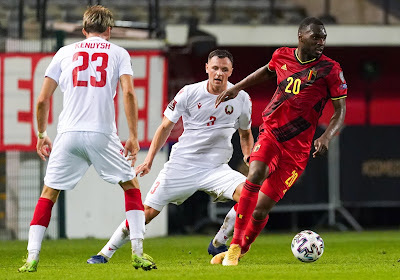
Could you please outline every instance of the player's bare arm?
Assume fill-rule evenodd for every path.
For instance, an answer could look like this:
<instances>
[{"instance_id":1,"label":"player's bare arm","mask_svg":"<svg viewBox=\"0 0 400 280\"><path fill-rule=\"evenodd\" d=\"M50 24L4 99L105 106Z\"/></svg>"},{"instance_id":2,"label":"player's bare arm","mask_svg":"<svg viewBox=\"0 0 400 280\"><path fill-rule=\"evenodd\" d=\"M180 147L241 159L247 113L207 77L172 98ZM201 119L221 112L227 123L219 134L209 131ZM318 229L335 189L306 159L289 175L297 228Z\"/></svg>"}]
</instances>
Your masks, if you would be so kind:
<instances>
[{"instance_id":1,"label":"player's bare arm","mask_svg":"<svg viewBox=\"0 0 400 280\"><path fill-rule=\"evenodd\" d=\"M136 170L136 174L141 176L142 177L148 173L150 172L152 164L153 161L155 156L158 152L163 146L168 138L175 124L175 123L169 120L168 118L164 117L162 122L161 124L157 129L154 136L152 141L147 155L143 163L137 166Z\"/></svg>"},{"instance_id":2,"label":"player's bare arm","mask_svg":"<svg viewBox=\"0 0 400 280\"><path fill-rule=\"evenodd\" d=\"M248 161L250 156L251 151L254 145L254 137L253 137L251 129L243 130L239 128L238 130L240 139L240 143L242 152L244 157L243 158L244 162L248 165Z\"/></svg>"},{"instance_id":3,"label":"player's bare arm","mask_svg":"<svg viewBox=\"0 0 400 280\"><path fill-rule=\"evenodd\" d=\"M40 94L37 101L37 114L38 136L36 148L37 148L37 153L41 159L45 161L47 156L48 158L52 148L52 143L51 139L47 135L46 130L48 123L48 118L50 107L50 100L52 96L58 85L56 81L48 77L45 77L41 90Z\"/></svg>"},{"instance_id":4,"label":"player's bare arm","mask_svg":"<svg viewBox=\"0 0 400 280\"><path fill-rule=\"evenodd\" d=\"M334 108L334 112L327 128L323 134L319 138L314 141L314 146L315 150L313 154L314 159L317 156L325 154L327 152L330 140L338 133L343 124L345 118L346 110L346 105L345 98L336 100L332 100Z\"/></svg>"},{"instance_id":5,"label":"player's bare arm","mask_svg":"<svg viewBox=\"0 0 400 280\"><path fill-rule=\"evenodd\" d=\"M240 90L243 90L251 86L264 82L273 77L275 77L275 72L269 70L268 65L265 65L246 77L234 86L222 92L217 98L215 105L217 107L222 102L235 98L238 94Z\"/></svg>"},{"instance_id":6,"label":"player's bare arm","mask_svg":"<svg viewBox=\"0 0 400 280\"><path fill-rule=\"evenodd\" d=\"M134 90L133 80L131 75L122 75L120 78L120 82L123 94L123 99L125 112L127 120L129 131L129 137L126 142L124 154L126 158L128 155L128 160L131 160L131 166L135 165L137 154L140 149L138 140L137 135L137 122L138 118L137 99Z\"/></svg>"}]
</instances>

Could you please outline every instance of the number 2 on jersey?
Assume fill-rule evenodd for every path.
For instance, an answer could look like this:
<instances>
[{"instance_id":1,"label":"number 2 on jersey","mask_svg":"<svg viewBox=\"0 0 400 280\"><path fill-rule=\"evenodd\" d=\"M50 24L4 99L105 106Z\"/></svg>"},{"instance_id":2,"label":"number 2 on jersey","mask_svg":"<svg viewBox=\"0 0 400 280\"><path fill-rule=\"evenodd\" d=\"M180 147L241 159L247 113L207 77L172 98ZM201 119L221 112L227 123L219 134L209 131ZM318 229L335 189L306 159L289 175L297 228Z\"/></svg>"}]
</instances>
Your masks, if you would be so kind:
<instances>
[{"instance_id":1,"label":"number 2 on jersey","mask_svg":"<svg viewBox=\"0 0 400 280\"><path fill-rule=\"evenodd\" d=\"M108 53L94 53L89 59L89 54L86 52L76 52L73 57L73 61L75 61L82 57L82 65L75 67L72 72L73 80L73 87L79 86L86 87L88 86L88 81L78 80L78 72L83 71L87 69L89 65L89 61L97 61L100 57L102 61L101 65L96 67L96 72L100 72L100 81L97 81L95 76L90 76L90 85L94 87L104 87L106 83L106 79L107 75L106 69L108 65Z\"/></svg>"},{"instance_id":2,"label":"number 2 on jersey","mask_svg":"<svg viewBox=\"0 0 400 280\"><path fill-rule=\"evenodd\" d=\"M285 89L286 94L287 93L291 93L295 94L295 95L299 93L301 84L301 80L299 79L295 79L294 81L293 77L289 77L287 78L288 84ZM292 84L293 86L291 90L291 88Z\"/></svg>"}]
</instances>

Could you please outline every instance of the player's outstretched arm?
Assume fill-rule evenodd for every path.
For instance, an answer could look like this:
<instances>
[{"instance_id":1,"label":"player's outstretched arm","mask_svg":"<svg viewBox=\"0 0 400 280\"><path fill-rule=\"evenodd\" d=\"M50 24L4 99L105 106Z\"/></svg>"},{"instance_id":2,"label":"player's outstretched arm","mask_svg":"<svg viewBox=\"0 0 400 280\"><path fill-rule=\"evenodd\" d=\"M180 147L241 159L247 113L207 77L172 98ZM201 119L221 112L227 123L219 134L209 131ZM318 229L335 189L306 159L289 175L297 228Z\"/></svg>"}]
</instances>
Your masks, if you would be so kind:
<instances>
[{"instance_id":1,"label":"player's outstretched arm","mask_svg":"<svg viewBox=\"0 0 400 280\"><path fill-rule=\"evenodd\" d=\"M53 94L57 87L57 82L51 78L45 76L43 83L37 102L37 111L36 115L37 119L38 131L40 133L45 133L48 123L48 119L50 107L50 101ZM42 139L38 136L36 148L37 148L37 153L41 159L45 161L45 158L49 156L52 148L52 142L50 138L46 135Z\"/></svg>"},{"instance_id":2,"label":"player's outstretched arm","mask_svg":"<svg viewBox=\"0 0 400 280\"><path fill-rule=\"evenodd\" d=\"M120 78L120 82L123 94L123 98L125 114L126 115L129 132L129 137L125 144L124 156L131 161L131 166L135 165L137 154L140 148L137 136L137 129L138 115L137 100L136 95L134 91L133 80L131 75L124 74Z\"/></svg>"},{"instance_id":3,"label":"player's outstretched arm","mask_svg":"<svg viewBox=\"0 0 400 280\"><path fill-rule=\"evenodd\" d=\"M143 163L137 166L136 170L136 174L142 177L150 172L153 160L155 156L165 143L169 136L175 124L175 123L171 121L166 117L164 117L161 124L157 129L154 136L152 141L147 155Z\"/></svg>"},{"instance_id":4,"label":"player's outstretched arm","mask_svg":"<svg viewBox=\"0 0 400 280\"><path fill-rule=\"evenodd\" d=\"M346 103L345 98L336 100L332 100L334 108L334 112L327 128L323 134L319 138L314 141L314 146L315 150L313 154L313 159L317 156L322 155L326 153L328 149L330 140L338 133L344 122L346 111Z\"/></svg>"},{"instance_id":5,"label":"player's outstretched arm","mask_svg":"<svg viewBox=\"0 0 400 280\"><path fill-rule=\"evenodd\" d=\"M244 157L243 158L244 162L248 165L248 162L251 151L254 145L254 137L253 137L251 129L243 130L239 128L238 131L239 131L240 143L242 152Z\"/></svg>"},{"instance_id":6,"label":"player's outstretched arm","mask_svg":"<svg viewBox=\"0 0 400 280\"><path fill-rule=\"evenodd\" d=\"M216 100L215 106L218 107L218 105L222 102L235 98L238 94L240 90L243 90L250 86L258 84L263 82L275 76L275 72L270 71L267 64L246 77L234 86L228 89L220 94L219 95Z\"/></svg>"}]
</instances>

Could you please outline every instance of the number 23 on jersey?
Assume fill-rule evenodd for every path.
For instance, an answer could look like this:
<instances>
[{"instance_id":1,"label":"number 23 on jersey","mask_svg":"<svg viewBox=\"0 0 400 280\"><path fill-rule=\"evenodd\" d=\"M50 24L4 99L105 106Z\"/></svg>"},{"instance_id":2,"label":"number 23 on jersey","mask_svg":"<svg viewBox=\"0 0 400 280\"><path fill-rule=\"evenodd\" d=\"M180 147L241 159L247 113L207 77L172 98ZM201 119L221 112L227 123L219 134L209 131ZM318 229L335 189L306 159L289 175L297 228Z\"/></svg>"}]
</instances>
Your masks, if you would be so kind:
<instances>
[{"instance_id":1,"label":"number 23 on jersey","mask_svg":"<svg viewBox=\"0 0 400 280\"><path fill-rule=\"evenodd\" d=\"M104 87L106 84L106 80L107 74L106 69L108 65L108 53L93 53L90 58L89 53L85 52L76 52L73 57L73 61L75 61L82 57L82 64L74 68L72 72L73 80L73 86L88 87L88 81L84 80L78 80L78 71L85 71L89 65L89 61L93 62L101 59L101 65L96 67L96 72L100 72L100 79L98 82L94 76L90 76L89 82L91 86L96 87Z\"/></svg>"}]
</instances>

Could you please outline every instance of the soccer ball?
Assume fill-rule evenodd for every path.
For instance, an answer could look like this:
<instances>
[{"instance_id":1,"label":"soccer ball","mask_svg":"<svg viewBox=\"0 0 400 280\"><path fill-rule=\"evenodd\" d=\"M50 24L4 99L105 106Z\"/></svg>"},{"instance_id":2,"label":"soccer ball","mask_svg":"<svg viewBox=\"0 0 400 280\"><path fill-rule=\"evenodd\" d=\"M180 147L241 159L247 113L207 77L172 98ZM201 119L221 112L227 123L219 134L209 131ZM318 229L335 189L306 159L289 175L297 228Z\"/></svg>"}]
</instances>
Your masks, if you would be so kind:
<instances>
[{"instance_id":1,"label":"soccer ball","mask_svg":"<svg viewBox=\"0 0 400 280\"><path fill-rule=\"evenodd\" d=\"M299 233L295 235L292 241L291 245L291 249L295 257L299 260L303 262L313 262L319 259L322 255L324 251L324 242L322 238L316 233L310 230L304 230Z\"/></svg>"}]
</instances>

